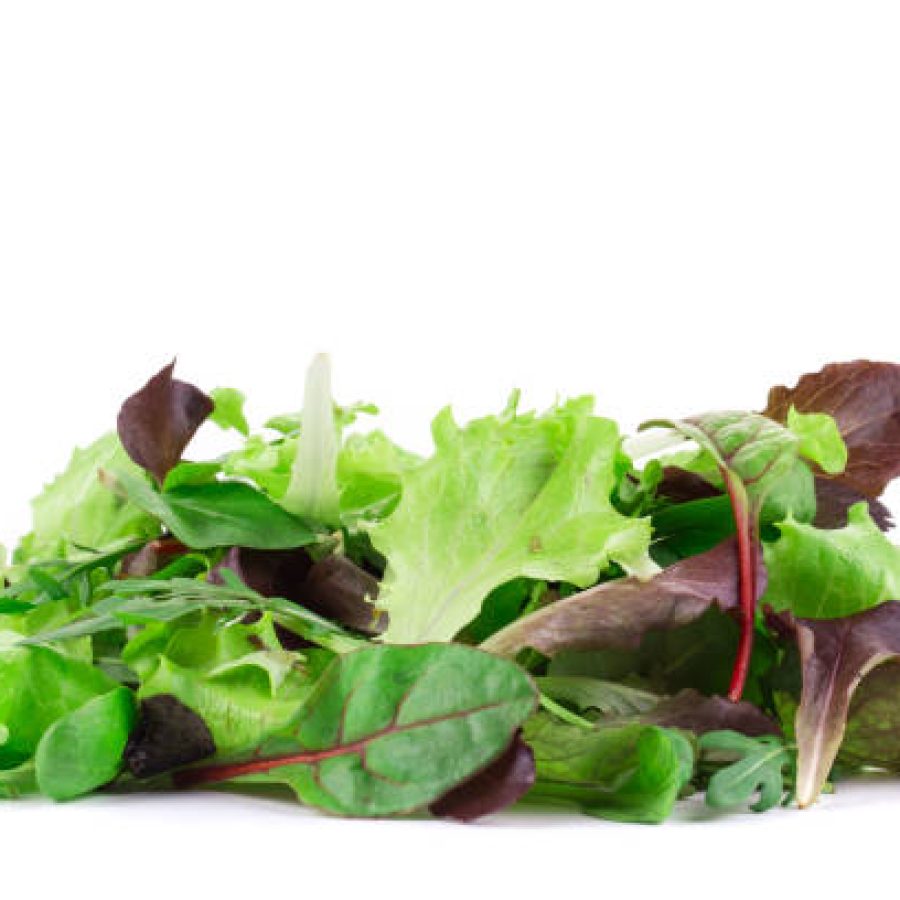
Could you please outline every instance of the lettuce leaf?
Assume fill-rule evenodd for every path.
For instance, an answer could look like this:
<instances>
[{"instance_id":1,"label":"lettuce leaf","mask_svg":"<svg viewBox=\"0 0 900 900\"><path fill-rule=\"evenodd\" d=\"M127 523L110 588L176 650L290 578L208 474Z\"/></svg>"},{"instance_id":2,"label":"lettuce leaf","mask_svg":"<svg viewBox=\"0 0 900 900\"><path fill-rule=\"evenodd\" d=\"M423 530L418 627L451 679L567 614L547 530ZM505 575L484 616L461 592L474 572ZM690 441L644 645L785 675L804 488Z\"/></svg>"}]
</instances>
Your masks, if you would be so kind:
<instances>
[{"instance_id":1,"label":"lettuce leaf","mask_svg":"<svg viewBox=\"0 0 900 900\"><path fill-rule=\"evenodd\" d=\"M762 600L776 611L788 610L805 618L832 618L854 614L888 600L900 598L900 549L887 539L870 517L865 502L850 507L848 525L842 529L824 530L789 519L779 525L781 538L763 548L769 577L768 588Z\"/></svg>"},{"instance_id":2,"label":"lettuce leaf","mask_svg":"<svg viewBox=\"0 0 900 900\"><path fill-rule=\"evenodd\" d=\"M650 520L626 518L614 509L610 497L617 480L619 437L615 423L592 415L592 400L584 397L554 408L544 415L517 414L513 406L500 416L481 418L461 429L446 408L433 422L434 456L402 477L402 497L394 514L370 530L373 546L389 560L379 604L388 611L389 625L384 639L398 643L451 640L480 610L483 600L495 587L520 576L572 583L583 588L593 584L610 561L642 575L655 570L648 555Z\"/></svg>"}]
</instances>

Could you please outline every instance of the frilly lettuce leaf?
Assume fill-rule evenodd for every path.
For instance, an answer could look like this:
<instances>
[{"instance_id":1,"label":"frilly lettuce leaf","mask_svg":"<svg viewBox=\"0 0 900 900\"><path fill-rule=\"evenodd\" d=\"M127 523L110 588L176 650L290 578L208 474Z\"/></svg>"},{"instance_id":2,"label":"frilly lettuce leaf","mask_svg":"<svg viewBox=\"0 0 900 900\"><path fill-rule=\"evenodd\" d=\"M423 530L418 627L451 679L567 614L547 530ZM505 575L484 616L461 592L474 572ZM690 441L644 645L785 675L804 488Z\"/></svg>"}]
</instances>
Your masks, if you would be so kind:
<instances>
[{"instance_id":1,"label":"frilly lettuce leaf","mask_svg":"<svg viewBox=\"0 0 900 900\"><path fill-rule=\"evenodd\" d=\"M570 583L584 587L593 584L610 561L642 575L655 570L649 560L650 520L625 517L615 510L609 498L616 485L619 436L615 423L592 415L592 399L583 397L552 409L544 415L517 414L513 406L500 416L485 417L460 428L447 408L433 421L434 456L402 477L402 497L394 514L370 530L373 545L389 561L379 604L388 610L390 623L384 639L400 643L450 640L479 613L483 600L496 587L519 576Z\"/></svg>"},{"instance_id":2,"label":"frilly lettuce leaf","mask_svg":"<svg viewBox=\"0 0 900 900\"><path fill-rule=\"evenodd\" d=\"M137 476L142 476L142 470L129 459L116 434L110 432L84 449L76 448L66 469L33 502L33 531L22 541L14 560L19 563L67 557L84 548L103 548L127 538L151 537L159 533L158 522L135 504L115 494L100 482L99 471L112 468Z\"/></svg>"},{"instance_id":3,"label":"frilly lettuce leaf","mask_svg":"<svg viewBox=\"0 0 900 900\"><path fill-rule=\"evenodd\" d=\"M768 589L762 600L777 611L788 610L799 616L810 618L830 618L854 614L888 600L900 598L900 549L889 541L870 517L865 502L850 507L848 525L841 529L823 530L789 518L778 526L782 536L775 542L764 546L765 562L769 574Z\"/></svg>"}]
</instances>

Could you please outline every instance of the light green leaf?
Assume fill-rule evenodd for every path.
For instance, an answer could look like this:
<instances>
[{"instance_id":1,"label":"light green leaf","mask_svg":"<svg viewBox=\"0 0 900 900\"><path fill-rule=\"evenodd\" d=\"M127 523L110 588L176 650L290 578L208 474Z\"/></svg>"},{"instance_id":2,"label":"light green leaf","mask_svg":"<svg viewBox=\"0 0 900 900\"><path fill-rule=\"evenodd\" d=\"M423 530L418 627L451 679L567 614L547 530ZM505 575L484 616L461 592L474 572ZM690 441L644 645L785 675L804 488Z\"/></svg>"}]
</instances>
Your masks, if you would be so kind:
<instances>
[{"instance_id":1,"label":"light green leaf","mask_svg":"<svg viewBox=\"0 0 900 900\"><path fill-rule=\"evenodd\" d=\"M690 778L693 770L693 753L689 741L678 732L655 726L638 724L587 730L564 723L544 713L531 717L525 728L524 737L534 751L538 780L532 794L537 798L577 805L586 813L613 820L650 823L661 822L669 816L681 790Z\"/></svg>"},{"instance_id":2,"label":"light green leaf","mask_svg":"<svg viewBox=\"0 0 900 900\"><path fill-rule=\"evenodd\" d=\"M210 416L211 420L225 430L234 429L246 437L249 433L249 426L244 414L245 395L236 389L224 387L218 387L209 392L209 397L213 400L214 408Z\"/></svg>"},{"instance_id":3,"label":"light green leaf","mask_svg":"<svg viewBox=\"0 0 900 900\"><path fill-rule=\"evenodd\" d=\"M16 562L24 562L63 558L82 552L83 548L102 548L121 540L155 536L159 531L158 522L137 505L109 491L100 481L99 471L112 467L138 478L142 472L127 456L116 434L110 432L86 448L74 450L68 466L33 502L33 530L23 541L16 553Z\"/></svg>"},{"instance_id":4,"label":"light green leaf","mask_svg":"<svg viewBox=\"0 0 900 900\"><path fill-rule=\"evenodd\" d=\"M768 587L762 601L771 605L776 611L789 610L798 616L809 618L833 618L853 614L888 600L900 598L900 549L890 542L871 519L865 502L850 507L847 526L841 529L824 530L789 519L779 525L781 536L776 542L763 546L768 574Z\"/></svg>"},{"instance_id":5,"label":"light green leaf","mask_svg":"<svg viewBox=\"0 0 900 900\"><path fill-rule=\"evenodd\" d=\"M0 725L7 736L0 744L0 769L17 766L31 757L45 731L58 719L80 706L86 701L115 687L116 683L101 671L90 664L63 655L45 647L26 647L12 646L22 635L0 632Z\"/></svg>"},{"instance_id":6,"label":"light green leaf","mask_svg":"<svg viewBox=\"0 0 900 900\"><path fill-rule=\"evenodd\" d=\"M112 780L119 773L126 744L136 720L134 696L129 688L119 687L105 694L95 697L55 722L44 734L37 748L35 758L37 783L42 793L56 800L67 800L90 792Z\"/></svg>"},{"instance_id":7,"label":"light green leaf","mask_svg":"<svg viewBox=\"0 0 900 900\"><path fill-rule=\"evenodd\" d=\"M799 450L800 454L816 463L827 473L833 475L843 472L848 462L848 450L836 422L830 415L823 413L800 413L792 406L788 409L787 426L800 440Z\"/></svg>"},{"instance_id":8,"label":"light green leaf","mask_svg":"<svg viewBox=\"0 0 900 900\"><path fill-rule=\"evenodd\" d=\"M438 415L432 427L436 450L430 459L402 476L402 498L394 514L370 530L373 546L389 560L379 604L388 610L390 623L384 639L399 643L449 640L478 614L485 597L497 586L521 576L585 586L595 583L601 570L614 560L626 569L648 573L649 519L629 519L616 511L609 500L617 479L618 432L613 422L591 415L592 401L583 398L555 408L543 416L507 414L479 419L460 429L448 408Z\"/></svg>"}]
</instances>

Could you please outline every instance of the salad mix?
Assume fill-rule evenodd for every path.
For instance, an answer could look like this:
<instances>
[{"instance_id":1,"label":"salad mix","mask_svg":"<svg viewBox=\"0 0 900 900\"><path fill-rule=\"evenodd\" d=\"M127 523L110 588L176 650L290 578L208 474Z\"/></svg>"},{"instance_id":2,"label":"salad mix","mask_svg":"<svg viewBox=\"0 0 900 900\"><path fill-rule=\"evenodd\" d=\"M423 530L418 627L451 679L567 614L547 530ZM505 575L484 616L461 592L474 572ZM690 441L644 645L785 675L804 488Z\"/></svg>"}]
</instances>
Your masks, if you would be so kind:
<instances>
[{"instance_id":1,"label":"salad mix","mask_svg":"<svg viewBox=\"0 0 900 900\"><path fill-rule=\"evenodd\" d=\"M122 404L115 430L73 453L69 466L33 502L33 527L0 571L0 798L38 794L65 801L97 791L186 790L214 784L252 793L260 784L284 786L305 804L339 816L374 817L419 813L468 821L522 801L621 821L662 822L681 799L693 796L718 809L763 811L786 803L807 807L840 779L866 769L900 770L900 550L886 535L892 516L878 498L900 470L900 365L866 361L837 363L770 391L763 409L655 419L627 437L583 395L539 413L521 409L517 392L500 412L460 425L447 407L433 419L433 453L423 458L362 424L372 405L337 406L331 394L329 360L320 355L309 368L302 408L250 429L241 392L223 387L207 392L176 378L169 364ZM225 429L233 449L213 459L194 459L187 448L200 426Z\"/></svg>"}]
</instances>

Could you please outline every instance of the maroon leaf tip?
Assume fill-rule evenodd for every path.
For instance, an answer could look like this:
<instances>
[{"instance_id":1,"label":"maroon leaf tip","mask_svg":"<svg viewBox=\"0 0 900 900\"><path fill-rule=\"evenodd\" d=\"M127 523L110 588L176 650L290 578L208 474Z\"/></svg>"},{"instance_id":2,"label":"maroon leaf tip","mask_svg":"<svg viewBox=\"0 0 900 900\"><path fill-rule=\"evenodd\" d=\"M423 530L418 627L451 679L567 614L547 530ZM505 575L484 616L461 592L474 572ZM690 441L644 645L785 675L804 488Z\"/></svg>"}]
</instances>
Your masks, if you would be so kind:
<instances>
[{"instance_id":1,"label":"maroon leaf tip","mask_svg":"<svg viewBox=\"0 0 900 900\"><path fill-rule=\"evenodd\" d=\"M118 415L117 428L120 440L133 461L148 471L162 484L167 473L180 461L183 451L201 424L213 412L214 402L196 386L172 378L175 364L173 360L124 402Z\"/></svg>"}]
</instances>

